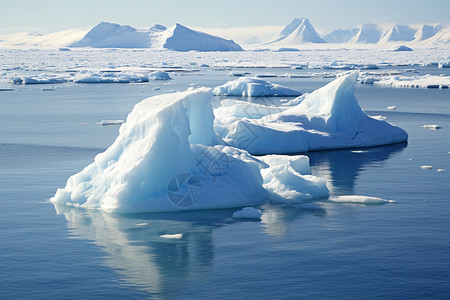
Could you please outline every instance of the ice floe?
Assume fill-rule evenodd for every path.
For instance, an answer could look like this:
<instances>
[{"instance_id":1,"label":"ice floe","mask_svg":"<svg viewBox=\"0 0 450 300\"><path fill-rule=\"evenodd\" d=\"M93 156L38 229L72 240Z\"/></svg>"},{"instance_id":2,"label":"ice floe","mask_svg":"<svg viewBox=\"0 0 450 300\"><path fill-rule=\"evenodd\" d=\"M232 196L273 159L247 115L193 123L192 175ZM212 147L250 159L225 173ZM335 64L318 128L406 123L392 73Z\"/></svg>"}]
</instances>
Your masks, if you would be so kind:
<instances>
[{"instance_id":1,"label":"ice floe","mask_svg":"<svg viewBox=\"0 0 450 300\"><path fill-rule=\"evenodd\" d=\"M396 201L392 200L386 200L381 198L375 197L366 196L358 195L344 195L340 196L331 196L328 200L332 202L345 203L366 204L379 204L392 203Z\"/></svg>"},{"instance_id":2,"label":"ice floe","mask_svg":"<svg viewBox=\"0 0 450 300\"><path fill-rule=\"evenodd\" d=\"M300 92L293 89L282 86L278 84L274 84L264 80L255 78L242 77L240 78L229 82L221 86L216 87L212 90L214 94L220 96L231 96L254 97L277 96L298 96L302 94Z\"/></svg>"},{"instance_id":3,"label":"ice floe","mask_svg":"<svg viewBox=\"0 0 450 300\"><path fill-rule=\"evenodd\" d=\"M369 84L382 85L403 88L450 88L450 76L440 76L427 74L422 76L383 76L385 77L377 76L364 76L360 79L360 83Z\"/></svg>"}]
</instances>

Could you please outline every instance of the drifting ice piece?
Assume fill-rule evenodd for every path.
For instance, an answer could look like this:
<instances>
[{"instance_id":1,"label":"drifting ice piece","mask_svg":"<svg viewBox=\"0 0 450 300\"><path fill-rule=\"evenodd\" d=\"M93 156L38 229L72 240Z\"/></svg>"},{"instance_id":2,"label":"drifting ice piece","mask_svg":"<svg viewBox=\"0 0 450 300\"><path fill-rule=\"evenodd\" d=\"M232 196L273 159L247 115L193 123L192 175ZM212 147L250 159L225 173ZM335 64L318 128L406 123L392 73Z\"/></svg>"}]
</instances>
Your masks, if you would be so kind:
<instances>
[{"instance_id":1,"label":"drifting ice piece","mask_svg":"<svg viewBox=\"0 0 450 300\"><path fill-rule=\"evenodd\" d=\"M253 78L249 78L243 77L238 79L227 83L221 86L216 87L212 90L214 94L220 96L240 96L244 97L279 96L299 96L302 94L297 91L277 84L273 84L267 81L261 79Z\"/></svg>"}]
</instances>

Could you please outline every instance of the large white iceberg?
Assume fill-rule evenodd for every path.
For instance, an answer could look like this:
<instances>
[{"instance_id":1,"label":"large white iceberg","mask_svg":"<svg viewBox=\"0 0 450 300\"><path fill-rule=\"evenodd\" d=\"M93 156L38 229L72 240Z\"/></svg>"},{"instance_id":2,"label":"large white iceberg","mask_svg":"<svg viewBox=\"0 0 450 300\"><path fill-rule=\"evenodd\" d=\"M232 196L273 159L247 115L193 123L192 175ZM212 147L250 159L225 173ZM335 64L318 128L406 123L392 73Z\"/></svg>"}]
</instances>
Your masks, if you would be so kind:
<instances>
[{"instance_id":1,"label":"large white iceberg","mask_svg":"<svg viewBox=\"0 0 450 300\"><path fill-rule=\"evenodd\" d=\"M232 96L253 97L276 96L299 96L302 94L300 92L290 88L282 86L278 84L273 84L267 81L261 79L253 78L242 77L233 81L230 81L223 85L214 88L213 93L218 96Z\"/></svg>"},{"instance_id":2,"label":"large white iceberg","mask_svg":"<svg viewBox=\"0 0 450 300\"><path fill-rule=\"evenodd\" d=\"M354 96L354 86L358 78L359 73L355 72L339 78L310 94L303 95L293 100L284 108L252 103L241 102L240 108L230 109L228 102L215 110L216 119L215 129L229 145L246 150L253 154L276 154L297 153L315 150L375 146L389 144L406 141L408 136L405 131L379 118L370 117L363 112Z\"/></svg>"},{"instance_id":3,"label":"large white iceberg","mask_svg":"<svg viewBox=\"0 0 450 300\"><path fill-rule=\"evenodd\" d=\"M172 94L162 95L149 98L137 104L120 129L118 138L106 151L97 155L93 163L77 174L70 177L64 189L58 189L51 202L115 212L153 212L238 207L260 205L272 198L279 202L286 196L290 202L315 198L328 197L328 192L324 180L309 175L308 159L297 158L289 159L275 156L264 159L257 159L244 150L222 145L213 128L214 116L211 103L213 97L210 89L203 88Z\"/></svg>"}]
</instances>

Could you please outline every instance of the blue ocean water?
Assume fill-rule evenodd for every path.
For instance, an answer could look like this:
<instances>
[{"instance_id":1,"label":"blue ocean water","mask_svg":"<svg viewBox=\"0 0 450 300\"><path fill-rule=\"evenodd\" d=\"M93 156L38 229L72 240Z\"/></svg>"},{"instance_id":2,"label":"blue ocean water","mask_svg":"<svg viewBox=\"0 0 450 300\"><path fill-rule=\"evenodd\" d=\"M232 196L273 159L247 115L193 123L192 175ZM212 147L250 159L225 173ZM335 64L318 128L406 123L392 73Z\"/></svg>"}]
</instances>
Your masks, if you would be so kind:
<instances>
[{"instance_id":1,"label":"blue ocean water","mask_svg":"<svg viewBox=\"0 0 450 300\"><path fill-rule=\"evenodd\" d=\"M52 91L41 91L42 86L12 86L16 90L0 94L0 299L13 299L272 299L447 299L450 292L450 198L450 90L393 88L357 84L356 95L362 108L370 115L382 115L409 133L408 143L372 148L309 152L313 174L326 178L332 195L366 195L397 201L383 205L346 204L320 201L296 205L265 205L261 222L232 219L233 210L153 214L114 215L106 213L53 205L47 201L59 187L63 187L68 177L82 169L113 142L118 132L118 126L102 126L95 124L104 119L124 119L136 103L148 96L185 89L191 85L215 86L230 80L225 70L176 74L171 82L152 82L148 84L61 84ZM308 93L332 80L322 78L269 78L273 81ZM286 73L279 69L250 69L251 73ZM160 235L182 233L182 239L163 239ZM438 69L417 67L421 73L444 72ZM426 130L424 124L438 124L442 129ZM421 165L432 165L432 170L422 170ZM396 105L396 111L385 108Z\"/></svg>"}]
</instances>

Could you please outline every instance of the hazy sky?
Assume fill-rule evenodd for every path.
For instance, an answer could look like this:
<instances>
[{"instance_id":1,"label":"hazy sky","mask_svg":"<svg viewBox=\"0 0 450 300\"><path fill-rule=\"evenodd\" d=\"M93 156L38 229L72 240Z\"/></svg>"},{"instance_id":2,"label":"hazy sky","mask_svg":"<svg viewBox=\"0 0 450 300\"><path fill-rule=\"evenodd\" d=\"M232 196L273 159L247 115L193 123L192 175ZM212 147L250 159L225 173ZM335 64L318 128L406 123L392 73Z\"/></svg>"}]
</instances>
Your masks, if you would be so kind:
<instances>
[{"instance_id":1,"label":"hazy sky","mask_svg":"<svg viewBox=\"0 0 450 300\"><path fill-rule=\"evenodd\" d=\"M0 34L28 31L33 31L45 34L71 28L90 28L102 21L106 21L130 25L137 28L145 28L157 23L170 26L177 22L189 27L204 28L210 27L217 28L244 27L267 25L284 26L293 18L303 16L309 18L318 31L322 33L327 33L334 29L355 27L363 23L393 23L406 24L450 22L450 0L302 0L225 0L221 1L205 0L79 0L22 0L18 1L8 0L0 0Z\"/></svg>"}]
</instances>

